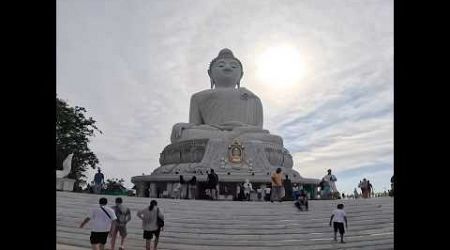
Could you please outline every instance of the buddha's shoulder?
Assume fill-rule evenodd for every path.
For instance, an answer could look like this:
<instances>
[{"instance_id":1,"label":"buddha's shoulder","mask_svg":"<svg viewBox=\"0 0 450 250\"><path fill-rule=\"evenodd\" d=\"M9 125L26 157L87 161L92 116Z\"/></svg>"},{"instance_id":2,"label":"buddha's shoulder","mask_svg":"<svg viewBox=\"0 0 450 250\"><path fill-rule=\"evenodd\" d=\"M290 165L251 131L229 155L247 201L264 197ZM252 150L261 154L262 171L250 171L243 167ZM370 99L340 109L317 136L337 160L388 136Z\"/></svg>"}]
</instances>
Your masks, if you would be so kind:
<instances>
[{"instance_id":1,"label":"buddha's shoulder","mask_svg":"<svg viewBox=\"0 0 450 250\"><path fill-rule=\"evenodd\" d=\"M241 94L248 94L250 96L256 97L258 96L251 91L244 87L242 87L237 90L239 90Z\"/></svg>"},{"instance_id":2,"label":"buddha's shoulder","mask_svg":"<svg viewBox=\"0 0 450 250\"><path fill-rule=\"evenodd\" d=\"M193 98L195 97L199 97L211 95L213 93L214 89L209 89L201 91L200 91L193 94L192 96Z\"/></svg>"}]
</instances>

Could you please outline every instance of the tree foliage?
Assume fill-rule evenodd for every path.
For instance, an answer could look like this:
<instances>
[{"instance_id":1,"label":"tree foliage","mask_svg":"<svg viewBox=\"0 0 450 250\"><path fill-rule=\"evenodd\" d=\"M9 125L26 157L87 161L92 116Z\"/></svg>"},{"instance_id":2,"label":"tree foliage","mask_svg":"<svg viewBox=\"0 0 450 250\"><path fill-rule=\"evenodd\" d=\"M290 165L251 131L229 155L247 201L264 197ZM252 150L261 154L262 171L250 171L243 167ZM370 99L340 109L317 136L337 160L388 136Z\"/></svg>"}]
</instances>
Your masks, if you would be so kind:
<instances>
[{"instance_id":1,"label":"tree foliage","mask_svg":"<svg viewBox=\"0 0 450 250\"><path fill-rule=\"evenodd\" d=\"M56 97L56 162L56 169L62 169L62 161L71 153L73 153L72 168L68 176L68 178L76 179L75 186L75 190L79 190L81 185L85 183L85 176L84 172L90 167L95 169L99 161L96 155L91 150L88 145L90 137L95 136L95 131L102 133L95 125L96 121L91 117L87 118L85 115L87 109L77 106L71 107L64 101Z\"/></svg>"},{"instance_id":2,"label":"tree foliage","mask_svg":"<svg viewBox=\"0 0 450 250\"><path fill-rule=\"evenodd\" d=\"M108 190L125 189L123 186L124 180L122 177L120 180L116 178L112 178L114 179L107 179L106 182L106 189Z\"/></svg>"}]
</instances>

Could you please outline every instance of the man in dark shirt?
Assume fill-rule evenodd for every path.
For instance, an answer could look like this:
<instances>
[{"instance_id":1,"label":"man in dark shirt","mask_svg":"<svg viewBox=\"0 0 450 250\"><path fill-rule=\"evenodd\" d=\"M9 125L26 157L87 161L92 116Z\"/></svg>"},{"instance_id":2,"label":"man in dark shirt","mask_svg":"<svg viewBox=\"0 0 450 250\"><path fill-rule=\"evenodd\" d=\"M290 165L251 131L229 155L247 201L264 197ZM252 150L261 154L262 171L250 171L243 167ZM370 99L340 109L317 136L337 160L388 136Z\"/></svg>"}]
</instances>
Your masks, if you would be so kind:
<instances>
[{"instance_id":1,"label":"man in dark shirt","mask_svg":"<svg viewBox=\"0 0 450 250\"><path fill-rule=\"evenodd\" d=\"M283 199L286 200L292 201L293 199L293 192L292 183L288 176L289 175L285 175L285 180L283 180L283 184L285 191L285 195Z\"/></svg>"},{"instance_id":2,"label":"man in dark shirt","mask_svg":"<svg viewBox=\"0 0 450 250\"><path fill-rule=\"evenodd\" d=\"M219 179L217 175L216 173L215 175L214 169L211 169L209 174L208 175L207 180L208 188L210 191L211 199L213 200L217 199L217 186Z\"/></svg>"},{"instance_id":3,"label":"man in dark shirt","mask_svg":"<svg viewBox=\"0 0 450 250\"><path fill-rule=\"evenodd\" d=\"M390 196L394 196L394 174L391 178L391 189L389 193Z\"/></svg>"},{"instance_id":4,"label":"man in dark shirt","mask_svg":"<svg viewBox=\"0 0 450 250\"><path fill-rule=\"evenodd\" d=\"M104 176L102 172L101 174L101 170L102 169L98 168L98 172L95 174L94 179L94 185L95 183L94 189L94 193L99 194L101 193L101 190L104 183Z\"/></svg>"}]
</instances>

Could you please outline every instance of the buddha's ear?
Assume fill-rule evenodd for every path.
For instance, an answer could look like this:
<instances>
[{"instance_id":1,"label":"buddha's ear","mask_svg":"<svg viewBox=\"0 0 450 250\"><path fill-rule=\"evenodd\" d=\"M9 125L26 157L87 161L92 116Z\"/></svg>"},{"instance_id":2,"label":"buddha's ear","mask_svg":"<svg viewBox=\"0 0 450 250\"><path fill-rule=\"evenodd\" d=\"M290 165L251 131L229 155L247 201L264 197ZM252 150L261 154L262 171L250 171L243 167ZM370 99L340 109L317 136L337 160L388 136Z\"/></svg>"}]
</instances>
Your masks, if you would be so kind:
<instances>
[{"instance_id":1,"label":"buddha's ear","mask_svg":"<svg viewBox=\"0 0 450 250\"><path fill-rule=\"evenodd\" d=\"M241 75L237 83L238 90L240 87L240 81L242 78L244 73L242 69L241 71Z\"/></svg>"},{"instance_id":2,"label":"buddha's ear","mask_svg":"<svg viewBox=\"0 0 450 250\"><path fill-rule=\"evenodd\" d=\"M211 86L211 88L212 90L215 84L211 74L211 70L209 68L208 71L207 71L210 78Z\"/></svg>"}]
</instances>

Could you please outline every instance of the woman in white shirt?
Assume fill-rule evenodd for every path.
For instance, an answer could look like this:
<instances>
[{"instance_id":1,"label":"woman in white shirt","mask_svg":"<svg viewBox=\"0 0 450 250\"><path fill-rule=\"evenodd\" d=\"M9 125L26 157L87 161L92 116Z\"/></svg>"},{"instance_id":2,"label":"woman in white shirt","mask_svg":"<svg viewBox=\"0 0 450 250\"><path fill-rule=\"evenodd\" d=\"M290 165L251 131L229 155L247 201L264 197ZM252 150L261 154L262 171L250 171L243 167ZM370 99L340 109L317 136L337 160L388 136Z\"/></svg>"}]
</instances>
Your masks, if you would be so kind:
<instances>
[{"instance_id":1,"label":"woman in white shirt","mask_svg":"<svg viewBox=\"0 0 450 250\"><path fill-rule=\"evenodd\" d=\"M246 179L244 185L243 183L245 198L248 201L250 201L250 193L252 189L252 185L249 181L249 179Z\"/></svg>"}]
</instances>

